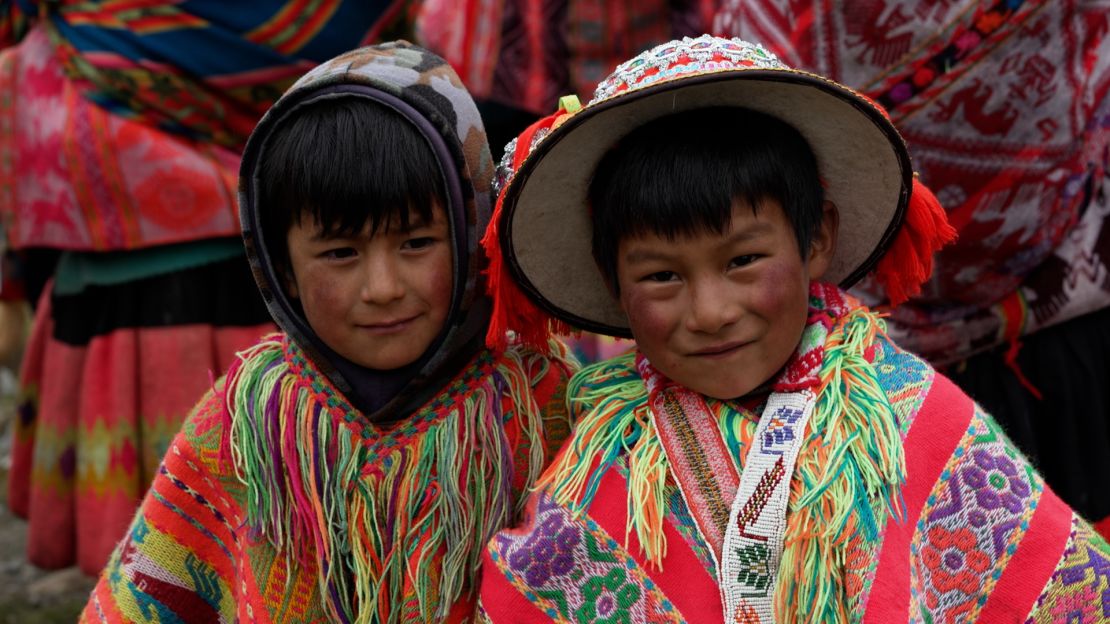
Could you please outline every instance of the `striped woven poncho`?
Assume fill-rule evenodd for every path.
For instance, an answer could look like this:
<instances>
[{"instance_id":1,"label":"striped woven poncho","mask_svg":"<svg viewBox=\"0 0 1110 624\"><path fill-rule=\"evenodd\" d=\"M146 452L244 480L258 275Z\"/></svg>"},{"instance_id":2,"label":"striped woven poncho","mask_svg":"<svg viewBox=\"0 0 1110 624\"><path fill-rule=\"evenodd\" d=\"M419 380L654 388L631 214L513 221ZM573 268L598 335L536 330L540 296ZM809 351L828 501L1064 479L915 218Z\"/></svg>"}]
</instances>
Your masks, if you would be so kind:
<instances>
[{"instance_id":1,"label":"striped woven poncho","mask_svg":"<svg viewBox=\"0 0 1110 624\"><path fill-rule=\"evenodd\" d=\"M738 578L718 579L717 564L723 554L700 508L721 489L726 470L701 470L687 459L701 453L711 465L710 437L737 474L772 442L756 436L760 407L768 395L730 402L706 398L708 421L691 422L676 446L670 446L634 353L582 369L567 389L576 427L560 455L540 479L541 488L528 502L527 519L519 528L500 531L488 545L480 597L483 618L493 622L859 622L882 624L898 622L1110 622L1110 546L1052 492L988 414L923 360L899 349L882 333L882 320L859 304L827 287L815 303L799 352L773 385L771 397L809 376L817 393L816 408L800 440L800 451L790 484L783 549L778 567L742 552ZM722 595L729 584L743 586L746 598L762 594L774 604L773 619L756 618L752 612L724 613Z\"/></svg>"},{"instance_id":2,"label":"striped woven poncho","mask_svg":"<svg viewBox=\"0 0 1110 624\"><path fill-rule=\"evenodd\" d=\"M288 338L277 333L250 350L197 406L170 448L132 526L110 560L83 613L82 622L346 622L465 621L472 615L474 583L484 541L519 514L522 496L569 431L563 391L571 369L563 359L511 347L505 352L483 351L420 410L391 427L376 427L355 410Z\"/></svg>"}]
</instances>

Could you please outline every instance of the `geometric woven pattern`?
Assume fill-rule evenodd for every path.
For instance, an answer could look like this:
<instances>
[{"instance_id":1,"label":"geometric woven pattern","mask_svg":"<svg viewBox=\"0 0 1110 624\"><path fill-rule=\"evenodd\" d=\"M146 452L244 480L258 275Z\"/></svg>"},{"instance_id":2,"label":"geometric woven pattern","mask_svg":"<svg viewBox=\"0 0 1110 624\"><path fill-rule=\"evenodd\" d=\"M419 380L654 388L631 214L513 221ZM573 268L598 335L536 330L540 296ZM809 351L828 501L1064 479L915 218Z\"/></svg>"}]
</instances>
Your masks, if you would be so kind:
<instances>
[{"instance_id":1,"label":"geometric woven pattern","mask_svg":"<svg viewBox=\"0 0 1110 624\"><path fill-rule=\"evenodd\" d=\"M507 531L498 534L487 548L490 558L507 581L519 589L534 605L555 622L685 622L672 603L664 596L628 552L592 520L575 521L568 510L553 503L550 497L541 494L535 501L534 515L523 532Z\"/></svg>"},{"instance_id":2,"label":"geometric woven pattern","mask_svg":"<svg viewBox=\"0 0 1110 624\"><path fill-rule=\"evenodd\" d=\"M1085 624L1110 621L1110 549L1105 542L1095 539L1090 526L1076 520L1065 554L1052 579L1026 624L1045 624L1063 622L1070 624Z\"/></svg>"},{"instance_id":3,"label":"geometric woven pattern","mask_svg":"<svg viewBox=\"0 0 1110 624\"><path fill-rule=\"evenodd\" d=\"M899 350L883 336L876 336L869 360L898 424L907 463L904 510L909 520L894 518L875 528L878 540L847 534L842 544L843 595L828 598L844 602L847 623L1012 621L1084 623L1110 621L1110 547L1045 487L1042 479L1006 438L993 419L919 357ZM719 599L721 587L711 566L712 555L668 466L664 494L664 531L669 534L660 570L648 564L630 524L629 484L638 483L627 459L648 446L618 449L619 457L583 478L598 485L597 495L581 514L553 502L545 490L532 496L532 517L519 528L498 533L487 550L486 569L480 596L492 621L578 621L594 594L583 594L586 578L612 578L606 614L650 621L668 616L666 600L696 621L720 621L725 605L706 605ZM779 438L760 439L750 408L709 399L705 403L715 418L729 453L738 460L762 445L777 446ZM583 370L571 383L577 397L626 383L637 372L631 357ZM783 580L795 571L746 565L739 580L754 591L768 589L774 574ZM628 405L606 405L617 413L649 409L646 387L638 395L622 388L620 400ZM775 622L812 622L807 606L788 602L786 612L774 612ZM738 555L750 564L765 557L754 544ZM635 423L627 434L632 440L648 431ZM800 517L791 503L786 530ZM574 433L567 445L581 443Z\"/></svg>"}]
</instances>

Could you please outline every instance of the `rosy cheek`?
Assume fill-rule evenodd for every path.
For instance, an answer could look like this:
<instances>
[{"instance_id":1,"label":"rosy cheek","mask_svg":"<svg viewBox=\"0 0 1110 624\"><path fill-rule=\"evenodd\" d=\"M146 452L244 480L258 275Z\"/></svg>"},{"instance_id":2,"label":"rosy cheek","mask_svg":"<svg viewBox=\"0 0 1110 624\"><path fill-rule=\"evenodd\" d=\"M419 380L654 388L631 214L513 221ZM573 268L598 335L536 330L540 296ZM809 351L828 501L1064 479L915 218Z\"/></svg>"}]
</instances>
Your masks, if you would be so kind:
<instances>
[{"instance_id":1,"label":"rosy cheek","mask_svg":"<svg viewBox=\"0 0 1110 624\"><path fill-rule=\"evenodd\" d=\"M622 303L629 321L630 327L637 341L644 343L654 343L665 339L673 322L664 305L632 289L622 296Z\"/></svg>"},{"instance_id":2,"label":"rosy cheek","mask_svg":"<svg viewBox=\"0 0 1110 624\"><path fill-rule=\"evenodd\" d=\"M305 281L310 285L302 293L302 303L305 308L306 314L318 318L330 315L343 306L340 284L335 279L320 275L314 275L310 274Z\"/></svg>"},{"instance_id":3,"label":"rosy cheek","mask_svg":"<svg viewBox=\"0 0 1110 624\"><path fill-rule=\"evenodd\" d=\"M773 263L765 268L754 288L750 289L750 307L769 315L777 315L791 310L796 304L799 299L806 302L808 294L808 285L801 284L801 275L785 263Z\"/></svg>"},{"instance_id":4,"label":"rosy cheek","mask_svg":"<svg viewBox=\"0 0 1110 624\"><path fill-rule=\"evenodd\" d=\"M444 297L449 300L453 284L453 276L451 262L450 256L448 256L436 264L435 268L427 278L430 284L432 284L436 292L443 294Z\"/></svg>"}]
</instances>

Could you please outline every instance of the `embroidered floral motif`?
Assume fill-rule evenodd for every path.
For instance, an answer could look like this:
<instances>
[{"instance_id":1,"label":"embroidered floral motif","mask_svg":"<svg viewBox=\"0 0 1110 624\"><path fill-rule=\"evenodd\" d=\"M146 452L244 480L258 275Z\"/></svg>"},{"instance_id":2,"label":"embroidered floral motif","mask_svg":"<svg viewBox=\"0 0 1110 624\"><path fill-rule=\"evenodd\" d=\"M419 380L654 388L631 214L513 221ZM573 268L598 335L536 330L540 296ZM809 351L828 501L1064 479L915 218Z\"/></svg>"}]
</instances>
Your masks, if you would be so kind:
<instances>
[{"instance_id":1,"label":"embroidered floral motif","mask_svg":"<svg viewBox=\"0 0 1110 624\"><path fill-rule=\"evenodd\" d=\"M986 554L978 549L975 536L970 529L960 528L953 531L937 526L930 529L927 543L922 550L922 559L933 575L933 579L936 589L941 592L946 592L972 586L987 569L991 561ZM936 595L930 592L934 602Z\"/></svg>"},{"instance_id":2,"label":"embroidered floral motif","mask_svg":"<svg viewBox=\"0 0 1110 624\"><path fill-rule=\"evenodd\" d=\"M551 513L543 522L525 545L508 558L510 565L515 569L523 571L524 578L531 586L543 586L553 577L565 575L574 568L573 550L581 540L581 536L576 529L568 524L563 516Z\"/></svg>"},{"instance_id":3,"label":"embroidered floral motif","mask_svg":"<svg viewBox=\"0 0 1110 624\"><path fill-rule=\"evenodd\" d=\"M736 554L742 565L737 579L739 583L753 589L752 595L765 596L771 580L770 560L770 554L765 544L755 543L736 549ZM750 594L744 594L746 598Z\"/></svg>"},{"instance_id":4,"label":"embroidered floral motif","mask_svg":"<svg viewBox=\"0 0 1110 624\"><path fill-rule=\"evenodd\" d=\"M640 597L641 593L636 584L628 579L627 572L621 568L612 568L607 573L591 577L584 583L582 591L583 603L575 612L578 622L594 622L601 624L630 623L629 609Z\"/></svg>"},{"instance_id":5,"label":"embroidered floral motif","mask_svg":"<svg viewBox=\"0 0 1110 624\"><path fill-rule=\"evenodd\" d=\"M555 621L610 624L638 622L684 622L682 617L630 555L595 522L587 518L575 520L568 509L557 506L548 495L540 495L536 501L532 518L523 531L507 531L498 534L487 548L492 560L507 580L538 608Z\"/></svg>"},{"instance_id":6,"label":"embroidered floral motif","mask_svg":"<svg viewBox=\"0 0 1110 624\"><path fill-rule=\"evenodd\" d=\"M927 501L911 547L914 564L911 586L912 611L928 615L936 622L973 621L983 606L1025 533L1044 487L1030 466L1016 452L990 417L978 410Z\"/></svg>"},{"instance_id":7,"label":"embroidered floral motif","mask_svg":"<svg viewBox=\"0 0 1110 624\"><path fill-rule=\"evenodd\" d=\"M1003 454L993 454L984 449L977 449L970 453L973 463L962 470L961 474L967 486L974 491L976 500L981 507L987 510L997 509L1003 507L1012 513L1019 513L1032 491L1019 474L1014 462ZM985 520L985 515L977 509L973 514L979 519Z\"/></svg>"}]
</instances>

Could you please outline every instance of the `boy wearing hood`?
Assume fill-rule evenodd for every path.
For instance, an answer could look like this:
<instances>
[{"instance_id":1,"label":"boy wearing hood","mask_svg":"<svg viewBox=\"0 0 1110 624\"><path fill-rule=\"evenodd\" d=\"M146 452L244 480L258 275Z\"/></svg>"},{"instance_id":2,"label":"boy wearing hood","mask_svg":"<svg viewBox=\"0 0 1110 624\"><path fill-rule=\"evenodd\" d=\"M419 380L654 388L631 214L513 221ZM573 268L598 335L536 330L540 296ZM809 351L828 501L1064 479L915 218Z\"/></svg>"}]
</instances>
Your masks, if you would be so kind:
<instances>
[{"instance_id":1,"label":"boy wearing hood","mask_svg":"<svg viewBox=\"0 0 1110 624\"><path fill-rule=\"evenodd\" d=\"M562 392L571 371L558 345L545 345L544 354L515 346L484 348L491 307L484 293L478 240L487 222L492 164L478 112L458 77L440 57L401 41L352 51L315 68L294 85L258 124L246 148L240 176L241 225L253 272L275 322L284 330L246 351L195 409L169 450L136 519L110 561L84 612L84 621L331 621L344 622L457 621L469 619L482 543L514 518L520 501L568 430Z\"/></svg>"},{"instance_id":2,"label":"boy wearing hood","mask_svg":"<svg viewBox=\"0 0 1110 624\"><path fill-rule=\"evenodd\" d=\"M483 617L494 622L1016 622L1110 622L1110 547L1050 490L986 412L925 362L888 340L881 317L843 290L869 273L894 304L913 293L929 274L932 253L954 235L934 197L914 179L906 146L880 107L844 86L786 66L759 45L707 36L661 45L618 67L584 108L572 101L522 134L503 160L506 182L489 238L500 291L518 298L508 325L524 327L543 309L563 324L636 339L637 351L581 370L567 388L576 428L530 498L524 524L498 533L487 547L480 598Z\"/></svg>"}]
</instances>

